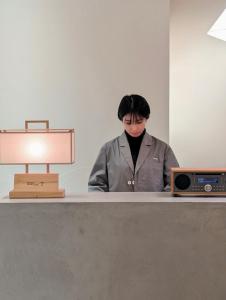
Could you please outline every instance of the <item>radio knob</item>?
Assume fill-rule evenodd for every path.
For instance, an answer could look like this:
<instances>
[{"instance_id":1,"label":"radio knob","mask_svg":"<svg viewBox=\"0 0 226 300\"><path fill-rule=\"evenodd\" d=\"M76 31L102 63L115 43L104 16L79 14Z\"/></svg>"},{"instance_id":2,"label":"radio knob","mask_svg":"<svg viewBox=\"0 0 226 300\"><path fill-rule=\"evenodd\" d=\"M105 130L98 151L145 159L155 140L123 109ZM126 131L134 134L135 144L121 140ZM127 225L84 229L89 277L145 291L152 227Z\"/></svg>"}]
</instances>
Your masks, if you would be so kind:
<instances>
[{"instance_id":1,"label":"radio knob","mask_svg":"<svg viewBox=\"0 0 226 300\"><path fill-rule=\"evenodd\" d=\"M204 190L207 192L211 192L212 190L212 186L210 184L206 184L204 187Z\"/></svg>"}]
</instances>

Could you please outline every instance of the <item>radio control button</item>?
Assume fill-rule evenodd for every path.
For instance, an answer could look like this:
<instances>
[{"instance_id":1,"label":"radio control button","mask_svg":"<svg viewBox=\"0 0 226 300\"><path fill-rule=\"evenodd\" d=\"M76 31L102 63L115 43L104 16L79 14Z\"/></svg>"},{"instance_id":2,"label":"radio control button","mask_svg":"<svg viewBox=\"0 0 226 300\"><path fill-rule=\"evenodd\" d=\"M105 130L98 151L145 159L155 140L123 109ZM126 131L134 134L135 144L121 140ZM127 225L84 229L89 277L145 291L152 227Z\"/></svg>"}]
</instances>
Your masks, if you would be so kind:
<instances>
[{"instance_id":1,"label":"radio control button","mask_svg":"<svg viewBox=\"0 0 226 300\"><path fill-rule=\"evenodd\" d=\"M204 187L204 190L207 192L211 192L212 190L212 186L210 184L206 184Z\"/></svg>"}]
</instances>

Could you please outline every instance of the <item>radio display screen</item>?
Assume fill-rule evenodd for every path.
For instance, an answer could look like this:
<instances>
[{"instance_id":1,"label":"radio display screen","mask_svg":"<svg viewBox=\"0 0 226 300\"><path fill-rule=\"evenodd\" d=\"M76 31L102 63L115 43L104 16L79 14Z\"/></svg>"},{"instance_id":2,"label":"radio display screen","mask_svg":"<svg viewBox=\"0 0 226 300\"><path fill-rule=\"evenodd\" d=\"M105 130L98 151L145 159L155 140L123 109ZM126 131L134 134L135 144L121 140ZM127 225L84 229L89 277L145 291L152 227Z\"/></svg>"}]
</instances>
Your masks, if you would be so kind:
<instances>
[{"instance_id":1,"label":"radio display screen","mask_svg":"<svg viewBox=\"0 0 226 300\"><path fill-rule=\"evenodd\" d=\"M217 177L198 177L197 180L199 184L215 184L219 182L219 178Z\"/></svg>"}]
</instances>

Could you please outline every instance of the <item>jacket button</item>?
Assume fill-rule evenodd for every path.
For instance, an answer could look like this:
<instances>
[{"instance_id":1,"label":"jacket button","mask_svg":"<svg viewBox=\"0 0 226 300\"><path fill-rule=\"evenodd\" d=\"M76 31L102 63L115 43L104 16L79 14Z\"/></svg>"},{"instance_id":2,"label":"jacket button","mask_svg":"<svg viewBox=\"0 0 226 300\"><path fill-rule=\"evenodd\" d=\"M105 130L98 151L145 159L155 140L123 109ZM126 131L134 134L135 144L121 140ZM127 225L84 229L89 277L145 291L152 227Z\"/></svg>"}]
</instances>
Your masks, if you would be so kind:
<instances>
[{"instance_id":1,"label":"jacket button","mask_svg":"<svg viewBox=\"0 0 226 300\"><path fill-rule=\"evenodd\" d=\"M128 181L128 185L131 185L131 181Z\"/></svg>"}]
</instances>

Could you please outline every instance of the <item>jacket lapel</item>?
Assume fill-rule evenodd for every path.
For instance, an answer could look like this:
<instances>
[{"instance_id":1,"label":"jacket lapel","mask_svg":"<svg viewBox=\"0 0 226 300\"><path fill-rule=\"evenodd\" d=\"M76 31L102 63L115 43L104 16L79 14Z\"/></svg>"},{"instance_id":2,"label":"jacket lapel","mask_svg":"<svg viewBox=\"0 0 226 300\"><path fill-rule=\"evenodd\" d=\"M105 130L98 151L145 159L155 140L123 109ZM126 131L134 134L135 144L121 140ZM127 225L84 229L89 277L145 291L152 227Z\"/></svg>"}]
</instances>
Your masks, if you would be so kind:
<instances>
[{"instance_id":1,"label":"jacket lapel","mask_svg":"<svg viewBox=\"0 0 226 300\"><path fill-rule=\"evenodd\" d=\"M120 151L124 157L125 159L132 171L134 174L134 167L132 159L132 157L129 144L125 133L124 131L121 136L119 138L119 143Z\"/></svg>"},{"instance_id":2,"label":"jacket lapel","mask_svg":"<svg viewBox=\"0 0 226 300\"><path fill-rule=\"evenodd\" d=\"M151 150L152 139L151 135L150 135L146 132L144 136L141 144L139 153L136 164L135 173L136 174L144 162Z\"/></svg>"}]
</instances>

